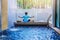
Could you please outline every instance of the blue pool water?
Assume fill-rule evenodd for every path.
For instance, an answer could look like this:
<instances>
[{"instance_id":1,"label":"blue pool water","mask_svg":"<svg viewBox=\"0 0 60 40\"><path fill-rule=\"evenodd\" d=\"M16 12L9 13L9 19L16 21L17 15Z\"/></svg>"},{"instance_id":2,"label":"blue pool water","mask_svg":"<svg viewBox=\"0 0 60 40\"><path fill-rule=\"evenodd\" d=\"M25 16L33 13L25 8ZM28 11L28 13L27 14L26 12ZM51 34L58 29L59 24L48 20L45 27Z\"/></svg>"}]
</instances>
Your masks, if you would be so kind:
<instances>
[{"instance_id":1,"label":"blue pool water","mask_svg":"<svg viewBox=\"0 0 60 40\"><path fill-rule=\"evenodd\" d=\"M57 33L52 29L48 27L42 26L25 26L27 27L20 26L22 27L15 28L11 28L4 31L3 30L3 35L6 35L6 37L1 38L0 36L0 39L7 40L60 40L60 35Z\"/></svg>"}]
</instances>

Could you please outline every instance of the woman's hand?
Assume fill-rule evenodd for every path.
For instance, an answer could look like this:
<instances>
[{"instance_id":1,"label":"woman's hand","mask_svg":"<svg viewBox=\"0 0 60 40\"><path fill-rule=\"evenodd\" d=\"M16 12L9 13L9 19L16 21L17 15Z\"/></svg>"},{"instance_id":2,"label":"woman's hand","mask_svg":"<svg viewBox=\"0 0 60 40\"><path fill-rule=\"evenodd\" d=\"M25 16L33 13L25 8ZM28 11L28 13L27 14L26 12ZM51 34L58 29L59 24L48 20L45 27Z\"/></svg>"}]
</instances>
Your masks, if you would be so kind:
<instances>
[{"instance_id":1,"label":"woman's hand","mask_svg":"<svg viewBox=\"0 0 60 40\"><path fill-rule=\"evenodd\" d=\"M33 18L34 18L34 16L30 17Z\"/></svg>"},{"instance_id":2,"label":"woman's hand","mask_svg":"<svg viewBox=\"0 0 60 40\"><path fill-rule=\"evenodd\" d=\"M21 17L19 16L18 16L19 18Z\"/></svg>"},{"instance_id":3,"label":"woman's hand","mask_svg":"<svg viewBox=\"0 0 60 40\"><path fill-rule=\"evenodd\" d=\"M20 18L23 18L19 16L17 16Z\"/></svg>"},{"instance_id":4,"label":"woman's hand","mask_svg":"<svg viewBox=\"0 0 60 40\"><path fill-rule=\"evenodd\" d=\"M33 18L35 17L33 16L32 16Z\"/></svg>"}]
</instances>

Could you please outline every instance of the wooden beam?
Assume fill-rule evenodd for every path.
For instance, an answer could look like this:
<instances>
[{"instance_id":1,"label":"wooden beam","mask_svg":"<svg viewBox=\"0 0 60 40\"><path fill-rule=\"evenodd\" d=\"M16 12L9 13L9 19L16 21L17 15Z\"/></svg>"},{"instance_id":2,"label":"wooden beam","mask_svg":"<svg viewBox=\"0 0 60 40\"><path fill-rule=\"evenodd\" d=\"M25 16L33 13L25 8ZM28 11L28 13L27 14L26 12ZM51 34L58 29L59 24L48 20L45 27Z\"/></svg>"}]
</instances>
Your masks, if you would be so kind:
<instances>
[{"instance_id":1,"label":"wooden beam","mask_svg":"<svg viewBox=\"0 0 60 40\"><path fill-rule=\"evenodd\" d=\"M8 0L2 0L2 30L3 30L7 29L8 19L7 20L7 15L8 11L7 13L8 9L8 5L7 7L8 3Z\"/></svg>"}]
</instances>

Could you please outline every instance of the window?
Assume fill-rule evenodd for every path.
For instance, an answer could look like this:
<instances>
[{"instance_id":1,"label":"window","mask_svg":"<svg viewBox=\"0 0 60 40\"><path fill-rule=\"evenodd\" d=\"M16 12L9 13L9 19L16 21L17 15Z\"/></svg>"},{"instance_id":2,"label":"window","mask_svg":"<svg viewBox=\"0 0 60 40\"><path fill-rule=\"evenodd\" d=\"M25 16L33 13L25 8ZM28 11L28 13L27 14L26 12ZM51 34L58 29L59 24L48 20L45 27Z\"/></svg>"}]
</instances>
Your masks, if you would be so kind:
<instances>
[{"instance_id":1,"label":"window","mask_svg":"<svg viewBox=\"0 0 60 40\"><path fill-rule=\"evenodd\" d=\"M37 8L50 8L52 5L52 0L17 0L17 7L20 8L26 9Z\"/></svg>"}]
</instances>

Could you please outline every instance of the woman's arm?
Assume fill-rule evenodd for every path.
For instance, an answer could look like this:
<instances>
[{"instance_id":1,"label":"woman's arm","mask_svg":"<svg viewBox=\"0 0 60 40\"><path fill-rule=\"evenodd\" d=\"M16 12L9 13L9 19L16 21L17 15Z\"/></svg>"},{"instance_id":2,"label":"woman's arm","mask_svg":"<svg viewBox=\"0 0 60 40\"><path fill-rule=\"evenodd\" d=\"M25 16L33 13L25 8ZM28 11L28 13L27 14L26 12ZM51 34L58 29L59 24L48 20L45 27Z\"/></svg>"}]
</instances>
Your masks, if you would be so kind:
<instances>
[{"instance_id":1,"label":"woman's arm","mask_svg":"<svg viewBox=\"0 0 60 40\"><path fill-rule=\"evenodd\" d=\"M34 16L33 16L29 18L34 18Z\"/></svg>"},{"instance_id":2,"label":"woman's arm","mask_svg":"<svg viewBox=\"0 0 60 40\"><path fill-rule=\"evenodd\" d=\"M20 18L24 18L19 16L18 16Z\"/></svg>"}]
</instances>

